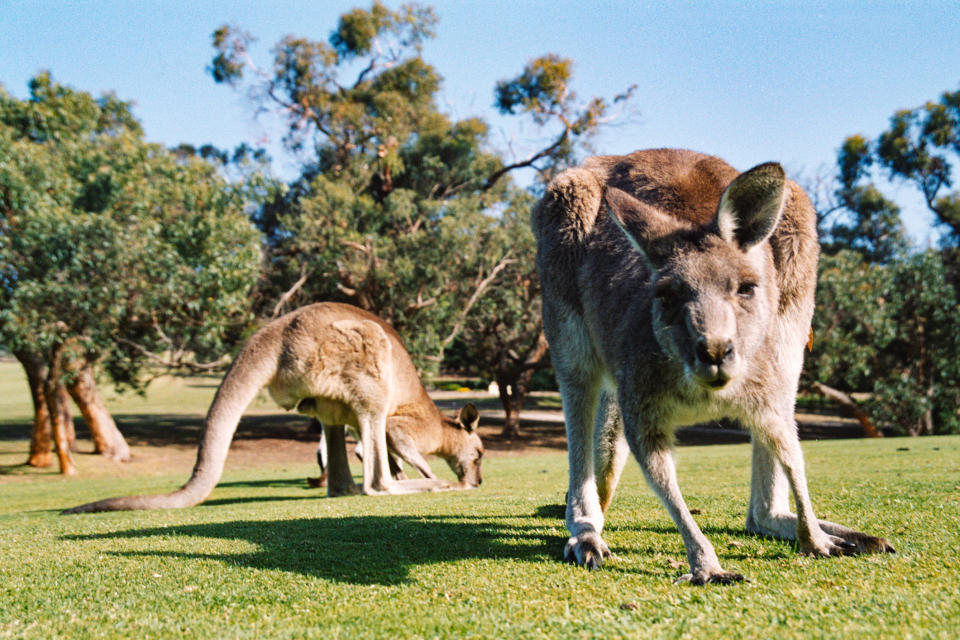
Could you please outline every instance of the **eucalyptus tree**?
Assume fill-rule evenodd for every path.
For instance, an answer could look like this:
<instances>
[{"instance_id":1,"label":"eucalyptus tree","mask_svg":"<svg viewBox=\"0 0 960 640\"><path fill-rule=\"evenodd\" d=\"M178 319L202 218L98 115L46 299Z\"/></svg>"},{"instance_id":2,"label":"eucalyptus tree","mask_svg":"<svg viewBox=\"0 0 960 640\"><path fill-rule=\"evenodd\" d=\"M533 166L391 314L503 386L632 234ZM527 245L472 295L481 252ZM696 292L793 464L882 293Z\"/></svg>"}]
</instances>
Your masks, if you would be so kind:
<instances>
[{"instance_id":1,"label":"eucalyptus tree","mask_svg":"<svg viewBox=\"0 0 960 640\"><path fill-rule=\"evenodd\" d=\"M110 417L94 393L93 366L101 367L118 386L141 388L146 363L200 366L198 359L218 358L250 320L249 295L259 272L259 235L247 218L243 198L207 162L183 158L147 141L128 104L109 94L97 98L57 83L47 74L40 74L30 82L30 97L24 101L0 92L0 341L36 364L43 381L43 400L55 434L62 472L72 472L66 440L61 385L69 385L94 430ZM105 442L96 442L105 453L122 458L127 447L110 419Z\"/></svg>"},{"instance_id":2,"label":"eucalyptus tree","mask_svg":"<svg viewBox=\"0 0 960 640\"><path fill-rule=\"evenodd\" d=\"M956 355L960 350L960 299L956 293L960 278L960 194L954 189L953 169L960 156L960 91L948 92L918 108L899 110L890 118L889 127L873 140L859 134L846 138L838 154L836 200L846 213L831 227L825 245L814 325L813 352L806 375L808 383L830 392L894 432L912 435L960 432L960 369ZM900 206L882 192L882 178L914 186L944 232L939 249L918 250L910 247L902 224ZM865 393L868 400L854 404L851 392Z\"/></svg>"},{"instance_id":3,"label":"eucalyptus tree","mask_svg":"<svg viewBox=\"0 0 960 640\"><path fill-rule=\"evenodd\" d=\"M606 104L601 98L580 102L569 86L573 63L554 54L532 60L516 78L499 83L494 92L499 110L532 118L543 130L543 147L511 161L491 147L488 124L476 116L457 120L442 112L436 103L443 79L422 56L422 44L434 36L438 18L431 7L407 3L395 11L376 1L367 9L356 9L342 15L326 41L288 35L275 45L270 66L255 61L252 36L236 26L223 26L213 33L214 56L210 69L214 80L244 92L259 112L270 111L283 121L286 147L300 159L300 173L282 197L262 208L256 220L268 238L269 286L263 290L262 312L275 314L308 301L337 298L376 313L397 328L421 369L434 369L481 300L503 281L500 277L516 258L511 238L502 236L499 217L511 196L510 172L527 167L546 175L572 157L604 121Z\"/></svg>"}]
</instances>

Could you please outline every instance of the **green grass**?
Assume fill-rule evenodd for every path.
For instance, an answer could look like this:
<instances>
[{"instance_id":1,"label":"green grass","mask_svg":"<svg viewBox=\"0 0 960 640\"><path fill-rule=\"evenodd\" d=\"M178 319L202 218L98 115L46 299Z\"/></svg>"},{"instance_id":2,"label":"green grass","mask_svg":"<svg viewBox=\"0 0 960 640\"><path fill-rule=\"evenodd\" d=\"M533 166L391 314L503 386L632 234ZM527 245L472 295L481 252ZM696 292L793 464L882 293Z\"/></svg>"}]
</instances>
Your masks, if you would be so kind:
<instances>
[{"instance_id":1,"label":"green grass","mask_svg":"<svg viewBox=\"0 0 960 640\"><path fill-rule=\"evenodd\" d=\"M353 637L604 638L956 638L960 620L960 437L804 442L814 504L820 515L890 539L897 555L813 560L798 555L790 543L751 537L742 532L749 486L749 446L682 447L677 464L687 502L727 568L744 573L752 582L728 587L673 585L686 555L675 527L630 462L608 518L605 538L617 557L595 573L559 561L566 537L561 506L567 480L563 453L488 458L481 490L395 497L327 499L305 488L304 476L316 474L311 459L302 464L229 470L206 504L186 510L61 516L60 509L111 495L173 490L186 476L157 470L118 478L92 471L70 479L53 474L0 474L0 638L306 638ZM12 417L18 409L0 405L9 423L0 427L0 468L12 469L25 459L27 443Z\"/></svg>"},{"instance_id":2,"label":"green grass","mask_svg":"<svg viewBox=\"0 0 960 640\"><path fill-rule=\"evenodd\" d=\"M960 559L960 437L806 443L812 491L820 514L889 537L900 553L892 556L816 560L798 556L790 544L747 536L742 532L749 471L749 448L741 445L684 448L678 466L687 499L726 567L750 577L750 584L701 588L673 585L685 553L675 528L631 464L609 516L605 537L618 558L594 573L558 561L565 537L560 504L565 488L565 456L554 454L489 459L482 490L386 498L325 499L305 489L302 479L313 467L230 472L206 504L189 510L60 516L61 508L112 494L168 490L181 483L183 476L127 477L121 486L110 478L0 477L0 637L485 637L955 637L960 620Z\"/></svg>"}]
</instances>

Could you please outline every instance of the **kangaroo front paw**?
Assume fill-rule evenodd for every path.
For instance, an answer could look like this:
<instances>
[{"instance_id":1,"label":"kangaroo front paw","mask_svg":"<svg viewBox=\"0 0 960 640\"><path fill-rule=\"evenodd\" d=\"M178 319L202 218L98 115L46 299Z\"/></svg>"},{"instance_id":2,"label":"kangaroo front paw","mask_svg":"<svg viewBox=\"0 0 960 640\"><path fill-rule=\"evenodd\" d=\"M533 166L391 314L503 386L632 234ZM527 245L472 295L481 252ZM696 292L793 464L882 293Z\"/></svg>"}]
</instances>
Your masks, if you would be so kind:
<instances>
[{"instance_id":1,"label":"kangaroo front paw","mask_svg":"<svg viewBox=\"0 0 960 640\"><path fill-rule=\"evenodd\" d=\"M681 576L674 582L677 584L688 582L694 585L701 586L707 584L732 584L740 582L750 582L744 576L738 573L719 570L701 570L694 573L688 573Z\"/></svg>"},{"instance_id":2,"label":"kangaroo front paw","mask_svg":"<svg viewBox=\"0 0 960 640\"><path fill-rule=\"evenodd\" d=\"M588 532L575 536L571 536L566 544L564 551L564 559L569 562L584 566L590 569L597 569L601 567L605 558L609 557L611 552L598 533Z\"/></svg>"}]
</instances>

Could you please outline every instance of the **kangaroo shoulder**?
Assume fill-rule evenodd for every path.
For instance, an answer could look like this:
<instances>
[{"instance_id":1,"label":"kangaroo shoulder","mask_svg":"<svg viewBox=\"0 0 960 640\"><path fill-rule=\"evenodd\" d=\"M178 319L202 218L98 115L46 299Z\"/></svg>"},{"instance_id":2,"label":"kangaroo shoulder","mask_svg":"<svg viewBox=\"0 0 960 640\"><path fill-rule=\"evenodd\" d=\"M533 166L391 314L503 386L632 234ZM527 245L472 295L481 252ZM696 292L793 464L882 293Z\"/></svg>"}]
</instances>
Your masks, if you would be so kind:
<instances>
[{"instance_id":1,"label":"kangaroo shoulder","mask_svg":"<svg viewBox=\"0 0 960 640\"><path fill-rule=\"evenodd\" d=\"M576 167L564 171L551 181L546 190L544 196L533 210L531 222L534 232L538 239L549 236L556 241L578 241L585 237L592 229L600 207L603 194L603 185L599 176L590 168Z\"/></svg>"}]
</instances>

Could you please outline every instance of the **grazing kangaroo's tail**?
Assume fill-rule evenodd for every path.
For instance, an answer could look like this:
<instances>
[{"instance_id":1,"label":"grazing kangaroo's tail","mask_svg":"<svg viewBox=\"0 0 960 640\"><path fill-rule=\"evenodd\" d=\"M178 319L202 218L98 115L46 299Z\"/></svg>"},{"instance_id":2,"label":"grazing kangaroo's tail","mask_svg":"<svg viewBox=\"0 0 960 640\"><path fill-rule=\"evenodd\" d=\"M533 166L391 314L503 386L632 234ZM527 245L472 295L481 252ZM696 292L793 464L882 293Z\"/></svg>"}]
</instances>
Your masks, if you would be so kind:
<instances>
[{"instance_id":1,"label":"grazing kangaroo's tail","mask_svg":"<svg viewBox=\"0 0 960 640\"><path fill-rule=\"evenodd\" d=\"M208 411L194 469L190 478L181 488L171 493L110 498L74 507L63 512L65 514L119 510L161 509L189 507L204 501L220 479L231 441L243 412L261 388L268 384L276 373L279 350L278 341L270 325L253 336L240 352L225 376Z\"/></svg>"}]
</instances>

